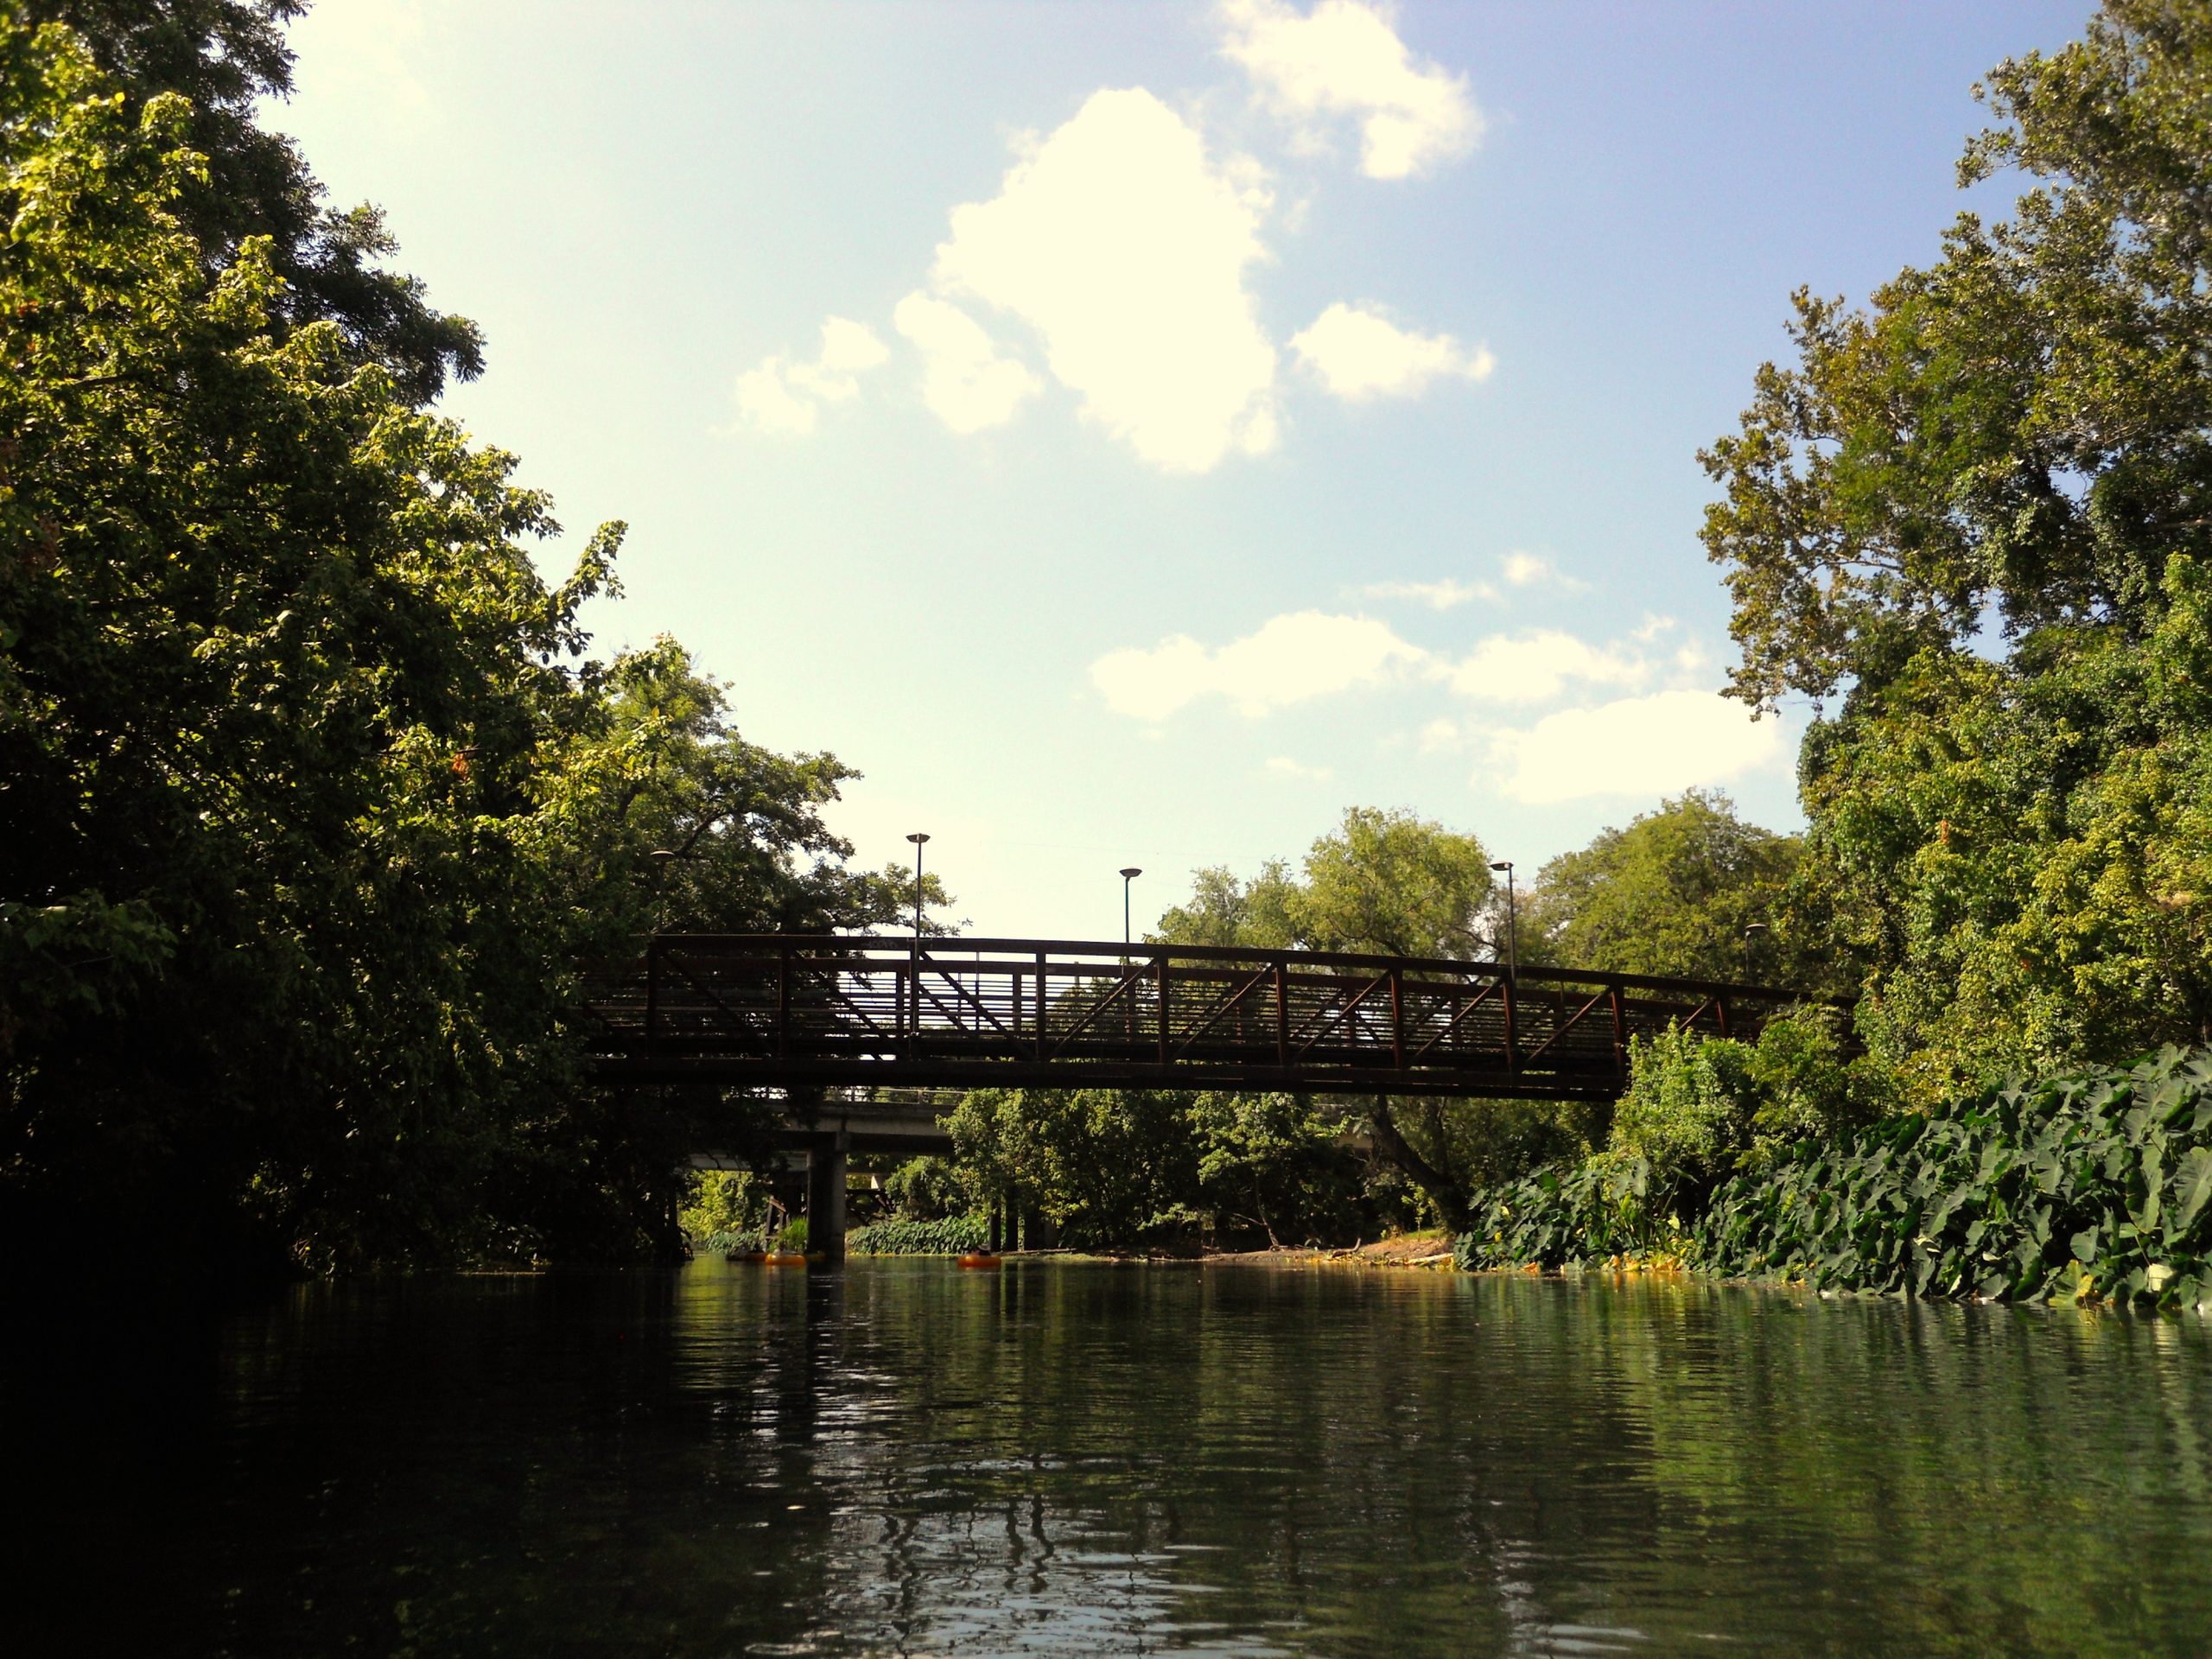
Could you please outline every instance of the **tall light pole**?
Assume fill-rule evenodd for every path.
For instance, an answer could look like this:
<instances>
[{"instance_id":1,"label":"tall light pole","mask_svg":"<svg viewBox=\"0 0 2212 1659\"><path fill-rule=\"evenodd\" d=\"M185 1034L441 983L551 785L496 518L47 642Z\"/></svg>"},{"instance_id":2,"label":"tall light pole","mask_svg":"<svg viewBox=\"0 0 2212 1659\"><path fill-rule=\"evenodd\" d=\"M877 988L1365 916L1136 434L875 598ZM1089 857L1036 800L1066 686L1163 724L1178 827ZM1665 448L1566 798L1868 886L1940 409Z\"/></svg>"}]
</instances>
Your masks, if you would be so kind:
<instances>
[{"instance_id":1,"label":"tall light pole","mask_svg":"<svg viewBox=\"0 0 2212 1659\"><path fill-rule=\"evenodd\" d=\"M1130 914L1130 882L1143 873L1140 868L1128 867L1120 869L1119 874L1124 880L1124 939L1125 946L1130 944L1132 935Z\"/></svg>"},{"instance_id":2,"label":"tall light pole","mask_svg":"<svg viewBox=\"0 0 2212 1659\"><path fill-rule=\"evenodd\" d=\"M906 835L906 839L916 847L916 875L914 932L917 950L921 932L923 902L922 876L923 847L931 837L925 831Z\"/></svg>"},{"instance_id":3,"label":"tall light pole","mask_svg":"<svg viewBox=\"0 0 2212 1659\"><path fill-rule=\"evenodd\" d=\"M1509 897L1509 979L1517 984L1517 907L1515 891L1514 862L1508 861L1493 861L1490 867L1492 870L1503 872L1508 877Z\"/></svg>"}]
</instances>

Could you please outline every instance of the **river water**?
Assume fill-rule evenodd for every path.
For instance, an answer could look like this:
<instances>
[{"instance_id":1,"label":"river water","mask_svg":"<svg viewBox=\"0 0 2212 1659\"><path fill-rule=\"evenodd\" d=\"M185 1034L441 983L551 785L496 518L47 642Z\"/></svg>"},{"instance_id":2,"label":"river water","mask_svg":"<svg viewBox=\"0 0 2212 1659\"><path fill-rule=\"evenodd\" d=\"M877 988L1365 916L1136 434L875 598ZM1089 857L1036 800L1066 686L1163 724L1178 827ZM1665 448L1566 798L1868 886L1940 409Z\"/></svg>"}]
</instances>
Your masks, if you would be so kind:
<instances>
[{"instance_id":1,"label":"river water","mask_svg":"<svg viewBox=\"0 0 2212 1659\"><path fill-rule=\"evenodd\" d=\"M16 1544L6 1617L15 1653L671 1655L1167 1653L1378 1656L1726 1651L1904 1655L2212 1653L2212 1332L2203 1322L1816 1297L1699 1283L1290 1268L1020 1262L993 1275L935 1261L856 1262L840 1274L713 1262L662 1274L459 1279L314 1287L187 1341L18 1344L0 1372Z\"/></svg>"}]
</instances>

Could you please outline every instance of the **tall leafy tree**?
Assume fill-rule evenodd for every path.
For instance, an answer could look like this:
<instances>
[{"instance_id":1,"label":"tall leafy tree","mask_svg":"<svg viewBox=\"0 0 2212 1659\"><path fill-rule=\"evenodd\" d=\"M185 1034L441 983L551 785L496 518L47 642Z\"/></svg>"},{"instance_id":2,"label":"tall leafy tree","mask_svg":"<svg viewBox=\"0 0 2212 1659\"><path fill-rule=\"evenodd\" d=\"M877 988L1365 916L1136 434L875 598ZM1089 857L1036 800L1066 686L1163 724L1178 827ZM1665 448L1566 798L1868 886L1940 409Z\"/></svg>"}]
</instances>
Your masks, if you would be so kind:
<instances>
[{"instance_id":1,"label":"tall leafy tree","mask_svg":"<svg viewBox=\"0 0 2212 1659\"><path fill-rule=\"evenodd\" d=\"M1347 810L1338 830L1315 840L1296 878L1283 861L1270 861L1249 882L1219 868L1197 872L1192 900L1164 914L1157 937L1169 942L1356 951L1463 960L1491 954L1485 914L1492 889L1489 857L1478 839L1405 811L1357 807ZM1423 1101L1406 1109L1380 1096L1359 1103L1376 1147L1427 1195L1449 1227L1462 1222L1485 1139L1482 1128L1467 1129L1465 1119L1495 1115L1496 1103L1452 1104Z\"/></svg>"},{"instance_id":2,"label":"tall leafy tree","mask_svg":"<svg viewBox=\"0 0 2212 1659\"><path fill-rule=\"evenodd\" d=\"M1621 828L1604 830L1585 849L1560 855L1544 864L1522 920L1523 958L1617 972L1778 983L1798 982L1813 966L1792 948L1794 935L1785 921L1786 899L1800 854L1799 842L1744 822L1725 792L1690 790Z\"/></svg>"},{"instance_id":3,"label":"tall leafy tree","mask_svg":"<svg viewBox=\"0 0 2212 1659\"><path fill-rule=\"evenodd\" d=\"M188 211L212 176L185 98L122 94L73 33L0 21L0 1210L21 1236L69 1236L87 1212L121 1206L185 1249L241 1236L322 1265L507 1250L624 1249L668 1229L684 1125L649 1101L616 1108L582 1086L569 1020L579 971L667 918L735 925L847 925L886 918L902 894L883 878L853 877L817 813L847 773L830 756L769 756L731 729L720 691L671 643L603 665L585 661L577 608L608 587L622 526L602 526L565 582L541 581L531 550L556 530L547 499L512 483L512 457L474 445L342 323L284 314L292 290L265 236L211 257Z\"/></svg>"},{"instance_id":4,"label":"tall leafy tree","mask_svg":"<svg viewBox=\"0 0 2212 1659\"><path fill-rule=\"evenodd\" d=\"M1722 491L1703 531L1734 597L1735 694L1762 707L1799 694L1833 709L1808 737L1800 772L1811 828L1804 879L1808 904L1866 976L1861 1024L1922 1097L2071 1057L2106 1060L2212 1033L2212 271L2207 252L2212 212L2212 8L2201 0L2108 0L2075 44L1999 65L1982 89L2000 122L1967 149L1963 180L2016 166L2030 184L2006 223L1961 215L1931 267L1903 271L1859 309L1799 294L1794 365L1763 368L1741 428L1704 456Z\"/></svg>"},{"instance_id":5,"label":"tall leafy tree","mask_svg":"<svg viewBox=\"0 0 2212 1659\"><path fill-rule=\"evenodd\" d=\"M420 280L384 266L397 248L376 207L332 207L296 144L256 120L257 105L289 95L293 60L283 29L308 10L308 0L22 0L21 14L33 22L60 22L73 28L132 114L156 98L175 93L188 101L180 138L202 158L200 167L180 182L168 209L194 241L211 270L227 268L251 240L282 283L265 303L270 324L282 329L330 321L350 353L386 367L400 396L418 404L434 397L449 378L473 378L483 370L482 340L473 322L435 310Z\"/></svg>"}]
</instances>

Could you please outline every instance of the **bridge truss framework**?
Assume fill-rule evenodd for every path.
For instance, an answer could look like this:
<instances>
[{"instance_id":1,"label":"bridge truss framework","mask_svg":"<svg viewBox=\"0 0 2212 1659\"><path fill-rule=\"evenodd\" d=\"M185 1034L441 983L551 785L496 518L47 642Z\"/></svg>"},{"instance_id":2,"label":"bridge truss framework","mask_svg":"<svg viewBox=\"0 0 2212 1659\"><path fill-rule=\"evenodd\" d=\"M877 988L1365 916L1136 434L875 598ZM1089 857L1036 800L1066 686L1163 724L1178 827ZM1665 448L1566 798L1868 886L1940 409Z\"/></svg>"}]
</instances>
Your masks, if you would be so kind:
<instances>
[{"instance_id":1,"label":"bridge truss framework","mask_svg":"<svg viewBox=\"0 0 2212 1659\"><path fill-rule=\"evenodd\" d=\"M1425 958L1109 942L931 937L658 934L632 970L594 987L597 1077L612 1084L692 1084L793 1090L872 1084L901 1088L1102 1087L1595 1099L1617 1097L1627 1084L1630 1041L1677 1026L1716 1035L1749 1035L1804 994L1750 985Z\"/></svg>"}]
</instances>

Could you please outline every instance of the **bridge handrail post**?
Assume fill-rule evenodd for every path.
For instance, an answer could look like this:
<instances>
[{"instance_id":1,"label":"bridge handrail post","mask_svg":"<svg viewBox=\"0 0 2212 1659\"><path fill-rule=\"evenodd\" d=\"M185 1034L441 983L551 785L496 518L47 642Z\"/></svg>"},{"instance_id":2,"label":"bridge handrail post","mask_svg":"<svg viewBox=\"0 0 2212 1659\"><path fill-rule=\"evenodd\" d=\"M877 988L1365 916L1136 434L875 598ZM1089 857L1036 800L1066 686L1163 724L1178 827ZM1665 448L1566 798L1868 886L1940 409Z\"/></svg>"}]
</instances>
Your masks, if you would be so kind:
<instances>
[{"instance_id":1,"label":"bridge handrail post","mask_svg":"<svg viewBox=\"0 0 2212 1659\"><path fill-rule=\"evenodd\" d=\"M1515 977L1510 972L1501 981L1506 1068L1509 1078L1517 1073L1518 1061Z\"/></svg>"},{"instance_id":2,"label":"bridge handrail post","mask_svg":"<svg viewBox=\"0 0 2212 1659\"><path fill-rule=\"evenodd\" d=\"M1034 953L1034 965L1036 972L1036 1059L1041 1063L1049 1059L1047 1028L1046 985L1047 980L1046 953L1041 950Z\"/></svg>"},{"instance_id":3,"label":"bridge handrail post","mask_svg":"<svg viewBox=\"0 0 2212 1659\"><path fill-rule=\"evenodd\" d=\"M1287 1071L1290 1065L1289 1019L1287 988L1288 959L1287 954L1278 953L1274 963L1274 982L1278 1064Z\"/></svg>"},{"instance_id":4,"label":"bridge handrail post","mask_svg":"<svg viewBox=\"0 0 2212 1659\"><path fill-rule=\"evenodd\" d=\"M1393 1026L1394 1067L1402 1071L1406 1069L1405 1041L1402 967L1393 966L1389 973Z\"/></svg>"},{"instance_id":5,"label":"bridge handrail post","mask_svg":"<svg viewBox=\"0 0 2212 1659\"><path fill-rule=\"evenodd\" d=\"M658 1038L659 988L661 968L662 941L656 936L648 939L645 1037L648 1055L652 1052Z\"/></svg>"},{"instance_id":6,"label":"bridge handrail post","mask_svg":"<svg viewBox=\"0 0 2212 1659\"><path fill-rule=\"evenodd\" d=\"M779 1058L788 1058L791 1007L791 982L793 949L786 944L779 946L776 1033L777 1052Z\"/></svg>"},{"instance_id":7,"label":"bridge handrail post","mask_svg":"<svg viewBox=\"0 0 2212 1659\"><path fill-rule=\"evenodd\" d=\"M1610 988L1617 1068L1624 1080L1628 1071L1628 1038L1624 995L1621 985L1616 979Z\"/></svg>"},{"instance_id":8,"label":"bridge handrail post","mask_svg":"<svg viewBox=\"0 0 2212 1659\"><path fill-rule=\"evenodd\" d=\"M1170 969L1168 951L1163 947L1155 957L1157 990L1158 1057L1160 1065L1164 1068L1170 1065L1171 1050L1170 1004Z\"/></svg>"}]
</instances>

